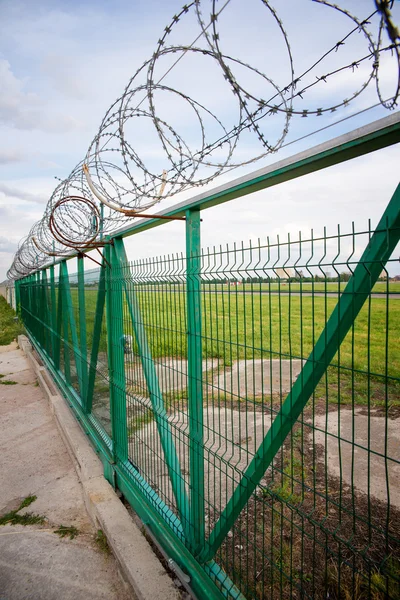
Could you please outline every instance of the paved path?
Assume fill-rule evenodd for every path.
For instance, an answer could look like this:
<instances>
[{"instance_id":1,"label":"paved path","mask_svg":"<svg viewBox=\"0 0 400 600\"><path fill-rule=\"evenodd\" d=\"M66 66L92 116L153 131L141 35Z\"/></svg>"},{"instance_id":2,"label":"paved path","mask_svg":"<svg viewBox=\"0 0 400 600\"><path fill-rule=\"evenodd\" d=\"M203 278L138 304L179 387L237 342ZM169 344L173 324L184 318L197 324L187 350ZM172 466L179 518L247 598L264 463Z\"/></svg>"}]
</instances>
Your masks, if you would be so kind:
<instances>
[{"instance_id":1,"label":"paved path","mask_svg":"<svg viewBox=\"0 0 400 600\"><path fill-rule=\"evenodd\" d=\"M14 342L9 346L0 346L0 517L9 511L16 510L23 499L30 495L37 495L37 500L19 513L32 512L45 516L46 520L43 525L0 525L0 600L127 600L134 597L121 581L114 558L101 551L93 540L96 532L86 512L80 483L49 408L27 359ZM74 539L61 538L53 532L61 525L74 526L79 530L79 535ZM5 385L4 381L15 381L16 385Z\"/></svg>"}]
</instances>

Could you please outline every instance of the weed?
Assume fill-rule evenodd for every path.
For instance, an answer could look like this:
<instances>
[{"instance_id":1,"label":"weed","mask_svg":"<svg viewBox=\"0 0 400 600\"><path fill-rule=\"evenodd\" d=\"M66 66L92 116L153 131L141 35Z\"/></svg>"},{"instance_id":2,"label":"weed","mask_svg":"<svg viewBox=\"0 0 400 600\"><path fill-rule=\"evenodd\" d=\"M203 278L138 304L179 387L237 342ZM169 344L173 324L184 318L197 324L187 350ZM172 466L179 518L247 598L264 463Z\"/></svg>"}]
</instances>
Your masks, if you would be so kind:
<instances>
[{"instance_id":1,"label":"weed","mask_svg":"<svg viewBox=\"0 0 400 600\"><path fill-rule=\"evenodd\" d=\"M43 524L45 521L45 517L29 512L22 515L14 515L13 519L10 522L10 524L17 525L22 525L27 526L25 525Z\"/></svg>"},{"instance_id":2,"label":"weed","mask_svg":"<svg viewBox=\"0 0 400 600\"><path fill-rule=\"evenodd\" d=\"M70 541L79 535L79 531L76 527L72 526L68 526L60 525L58 529L53 532L58 535L62 538L69 536Z\"/></svg>"},{"instance_id":3,"label":"weed","mask_svg":"<svg viewBox=\"0 0 400 600\"><path fill-rule=\"evenodd\" d=\"M104 383L102 381L98 381L95 385L95 392L100 395L102 394L109 393L110 386L108 382Z\"/></svg>"},{"instance_id":4,"label":"weed","mask_svg":"<svg viewBox=\"0 0 400 600\"><path fill-rule=\"evenodd\" d=\"M306 479L307 474L301 452L302 431L300 427L293 431L292 440L293 445L289 450L289 456L285 456L284 463L280 485L276 483L271 486L271 491L281 500L285 502L289 501L293 504L298 504L302 501L303 489L302 483ZM298 445L300 442L300 448Z\"/></svg>"},{"instance_id":5,"label":"weed","mask_svg":"<svg viewBox=\"0 0 400 600\"><path fill-rule=\"evenodd\" d=\"M178 401L187 401L188 397L188 392L186 388L179 390L175 390L163 392L163 398L167 409L173 408L178 404L182 409L184 403Z\"/></svg>"},{"instance_id":6,"label":"weed","mask_svg":"<svg viewBox=\"0 0 400 600\"><path fill-rule=\"evenodd\" d=\"M35 496L29 496L24 499L16 510L8 512L0 518L0 526L8 524L15 525L26 525L43 524L45 520L43 516L28 512L23 515L19 515L18 512L24 508L29 506L38 498Z\"/></svg>"},{"instance_id":7,"label":"weed","mask_svg":"<svg viewBox=\"0 0 400 600\"><path fill-rule=\"evenodd\" d=\"M10 380L6 380L2 379L4 380L0 380L0 385L16 385L17 383L17 382Z\"/></svg>"},{"instance_id":8,"label":"weed","mask_svg":"<svg viewBox=\"0 0 400 600\"><path fill-rule=\"evenodd\" d=\"M148 409L144 409L144 411L139 413L130 419L128 431L129 436L141 429L146 425L150 423L154 418L153 410Z\"/></svg>"},{"instance_id":9,"label":"weed","mask_svg":"<svg viewBox=\"0 0 400 600\"><path fill-rule=\"evenodd\" d=\"M94 538L94 540L98 547L102 552L106 554L110 554L110 549L108 543L107 538L103 531L99 529L96 534Z\"/></svg>"},{"instance_id":10,"label":"weed","mask_svg":"<svg viewBox=\"0 0 400 600\"><path fill-rule=\"evenodd\" d=\"M387 598L394 600L400 600L400 591L398 585L393 577L398 578L400 574L399 565L389 561L383 566L387 572L386 574L376 570L369 577L361 573L356 573L354 577L354 585L348 588L340 581L339 570L337 566L333 561L328 565L327 572L327 582L332 598L338 598L346 600L362 600L367 597L373 600L384 600Z\"/></svg>"},{"instance_id":11,"label":"weed","mask_svg":"<svg viewBox=\"0 0 400 600\"><path fill-rule=\"evenodd\" d=\"M31 496L27 496L21 503L18 509L17 508L17 512L20 510L29 506L35 501L37 500L37 496L33 495L29 495Z\"/></svg>"}]
</instances>

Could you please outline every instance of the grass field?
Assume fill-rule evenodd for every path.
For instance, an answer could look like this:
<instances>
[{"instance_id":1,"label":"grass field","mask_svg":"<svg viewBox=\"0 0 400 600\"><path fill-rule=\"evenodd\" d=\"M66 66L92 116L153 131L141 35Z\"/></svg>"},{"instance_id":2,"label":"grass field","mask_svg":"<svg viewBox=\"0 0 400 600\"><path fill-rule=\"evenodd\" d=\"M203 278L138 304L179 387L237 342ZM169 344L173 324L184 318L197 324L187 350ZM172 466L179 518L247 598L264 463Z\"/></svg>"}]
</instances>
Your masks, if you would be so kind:
<instances>
[{"instance_id":1,"label":"grass field","mask_svg":"<svg viewBox=\"0 0 400 600\"><path fill-rule=\"evenodd\" d=\"M280 292L281 294L290 293L321 293L336 294L345 290L347 282L290 282L283 279L279 281L275 281L258 283L244 283L240 282L237 286L238 290L249 292ZM221 282L202 283L202 288L203 292L230 291L237 285L233 279L229 282L221 276ZM400 281L396 282L391 282L379 281L373 286L372 293L384 295L388 293L393 294L400 294ZM154 288L155 284L159 290L162 288L166 290L171 288L184 290L184 283L165 283L154 284L144 283L137 286L146 289Z\"/></svg>"},{"instance_id":2,"label":"grass field","mask_svg":"<svg viewBox=\"0 0 400 600\"><path fill-rule=\"evenodd\" d=\"M318 282L290 283L282 281L283 282L269 284L265 283L260 286L256 284L253 284L253 288L261 287L261 290L266 290L286 292L324 292L335 293L345 290L347 283L343 282L327 282L329 283ZM400 293L400 282L389 282L387 283L382 281L375 284L372 291L374 293L386 294L387 292L392 293ZM244 289L251 289L251 284L244 284Z\"/></svg>"},{"instance_id":3,"label":"grass field","mask_svg":"<svg viewBox=\"0 0 400 600\"><path fill-rule=\"evenodd\" d=\"M247 360L250 371L254 359L280 359L284 361L307 358L313 348L337 302L337 298L327 295L286 295L258 293L256 288L251 292L231 286L224 294L215 286L202 286L201 302L202 312L202 347L203 359L218 359L218 369L228 369L238 360ZM317 396L330 402L365 404L372 402L375 406L400 405L400 300L371 297L365 304L328 369L328 378L321 381L316 392ZM151 352L154 359L168 358L187 359L186 293L180 284L167 286L161 285L136 286L136 293ZM97 288L88 287L85 294L88 355L91 349L97 296ZM138 353L126 299L122 314L112 318L122 318L124 334L133 337L133 352ZM100 348L102 368L107 370L107 349L106 320L104 315ZM72 288L71 292L79 335L78 302L77 288ZM255 397L254 401L263 402L262 398Z\"/></svg>"},{"instance_id":4,"label":"grass field","mask_svg":"<svg viewBox=\"0 0 400 600\"><path fill-rule=\"evenodd\" d=\"M7 345L11 343L15 338L23 332L23 328L20 322L15 320L16 314L14 310L9 306L4 297L0 296L0 345Z\"/></svg>"},{"instance_id":5,"label":"grass field","mask_svg":"<svg viewBox=\"0 0 400 600\"><path fill-rule=\"evenodd\" d=\"M244 283L239 285L240 290L247 291L253 290L266 292L271 291L271 292L292 293L301 292L305 293L320 292L336 293L344 291L347 284L346 282L304 282L300 283L281 280L280 282L262 283ZM392 293L400 293L400 282L389 282L379 281L374 286L372 292L381 294ZM234 284L220 284L220 288L225 290ZM213 289L216 286L212 285Z\"/></svg>"},{"instance_id":6,"label":"grass field","mask_svg":"<svg viewBox=\"0 0 400 600\"><path fill-rule=\"evenodd\" d=\"M227 294L213 293L203 293L202 306L203 351L204 357L219 358L227 365L238 359L269 358L306 358L311 351L336 303L336 298L329 297L275 296L254 293L250 294L234 289ZM400 376L400 301L373 298L364 306L356 320L354 329L350 331L342 344L339 357L335 359L341 366L375 374L387 374L393 377ZM153 288L145 290L138 289L138 297L152 352L154 357L187 357L186 332L186 301L184 291L170 287L170 290ZM96 290L86 292L87 327L89 345L91 341L95 312ZM124 333L133 335L126 302L124 308ZM71 290L76 304L76 290Z\"/></svg>"}]
</instances>

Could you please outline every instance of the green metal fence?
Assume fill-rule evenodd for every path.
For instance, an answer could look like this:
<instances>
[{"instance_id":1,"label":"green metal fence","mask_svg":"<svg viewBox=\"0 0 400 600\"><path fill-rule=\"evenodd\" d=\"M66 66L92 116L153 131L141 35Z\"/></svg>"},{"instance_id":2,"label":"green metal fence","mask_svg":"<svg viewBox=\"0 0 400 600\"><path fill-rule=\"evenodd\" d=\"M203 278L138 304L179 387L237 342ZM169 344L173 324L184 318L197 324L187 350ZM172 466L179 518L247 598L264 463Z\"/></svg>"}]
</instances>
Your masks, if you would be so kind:
<instances>
[{"instance_id":1,"label":"green metal fence","mask_svg":"<svg viewBox=\"0 0 400 600\"><path fill-rule=\"evenodd\" d=\"M86 273L82 256L53 265L16 283L17 304L31 340L90 437L103 462L107 479L119 488L173 560L189 575L194 592L201 598L400 598L400 433L400 285L388 281L388 266L400 237L400 185L394 193L377 227L338 229L335 234L306 234L210 248L200 248L201 210L222 201L399 141L399 125L350 141L238 184L169 212L186 216L186 254L127 261L123 237L160 224L157 220L139 224L107 240L102 268Z\"/></svg>"}]
</instances>

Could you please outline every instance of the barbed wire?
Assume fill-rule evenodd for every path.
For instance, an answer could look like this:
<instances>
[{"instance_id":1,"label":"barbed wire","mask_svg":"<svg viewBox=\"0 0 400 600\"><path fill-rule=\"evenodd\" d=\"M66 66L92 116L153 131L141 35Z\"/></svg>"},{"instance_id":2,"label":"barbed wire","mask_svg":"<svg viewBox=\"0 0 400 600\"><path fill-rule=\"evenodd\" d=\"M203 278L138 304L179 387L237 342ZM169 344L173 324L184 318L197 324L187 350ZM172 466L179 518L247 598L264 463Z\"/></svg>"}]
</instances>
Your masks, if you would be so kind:
<instances>
[{"instance_id":1,"label":"barbed wire","mask_svg":"<svg viewBox=\"0 0 400 600\"><path fill-rule=\"evenodd\" d=\"M396 107L400 91L400 35L391 15L393 0L371 0L374 10L361 18L351 13L348 9L327 0L313 0L314 4L329 10L349 22L349 30L299 72L295 69L295 59L288 33L278 13L269 0L257 0L281 39L280 64L287 66L286 82L282 85L269 74L245 60L224 51L228 36L222 34L221 20L235 0L228 0L218 9L216 0L193 0L174 15L159 38L152 56L135 71L122 94L107 111L84 159L77 164L66 179L59 182L49 200L42 219L33 225L27 237L21 241L7 276L11 279L23 277L45 265L56 256L61 257L103 245L105 235L115 231L128 219L143 216L143 212L163 200L190 188L208 184L222 174L257 161L284 146L293 119L320 116L338 111L355 101L374 81L379 104L390 110ZM205 73L218 77L218 102L211 94L211 83L200 96L207 96L207 102L186 92L186 80L201 72L200 61L206 62ZM334 90L335 78L344 73L349 84L354 77L356 85L342 100L338 93L327 94L324 88L322 96L332 101L321 106L321 94L312 95L314 89L328 85ZM199 29L191 44L175 43L181 23L185 24L192 17ZM397 74L390 79L394 90L389 94L382 91L382 61L386 70L389 58L393 61ZM351 40L365 43L367 48L350 59L344 50ZM177 77L178 85L166 82L186 60L196 65ZM143 139L149 142L150 149L141 147ZM247 151L244 157L241 148L244 139ZM322 66L333 63L324 73ZM328 13L324 21L331 23ZM239 42L234 49L240 52Z\"/></svg>"}]
</instances>

